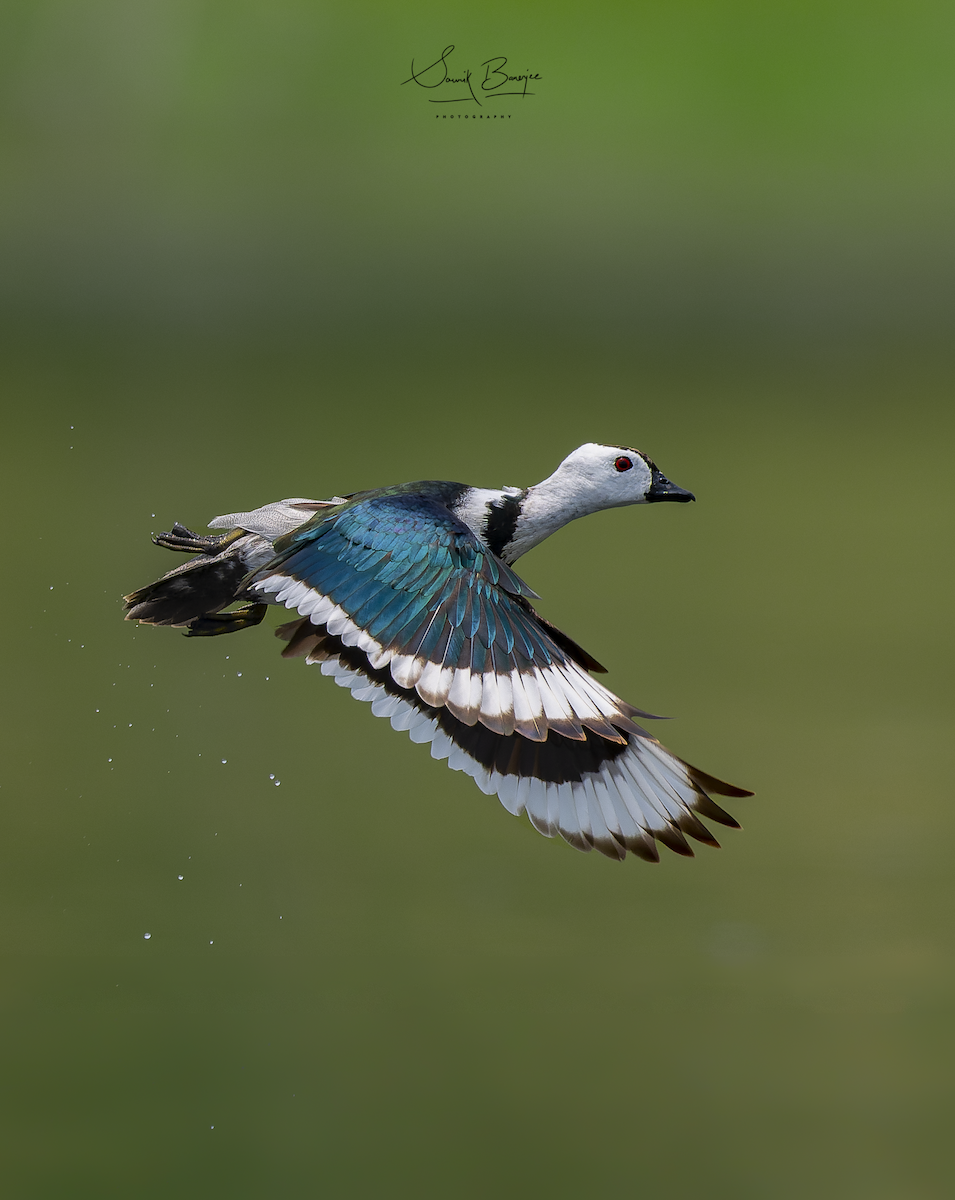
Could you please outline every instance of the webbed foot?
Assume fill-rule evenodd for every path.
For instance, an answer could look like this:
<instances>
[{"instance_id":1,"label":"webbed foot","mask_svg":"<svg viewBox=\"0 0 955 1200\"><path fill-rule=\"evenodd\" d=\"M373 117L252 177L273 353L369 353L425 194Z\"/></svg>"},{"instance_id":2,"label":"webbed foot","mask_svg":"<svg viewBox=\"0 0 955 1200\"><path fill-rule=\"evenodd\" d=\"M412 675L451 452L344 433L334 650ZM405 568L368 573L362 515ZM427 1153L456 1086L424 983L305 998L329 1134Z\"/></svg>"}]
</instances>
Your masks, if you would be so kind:
<instances>
[{"instance_id":1,"label":"webbed foot","mask_svg":"<svg viewBox=\"0 0 955 1200\"><path fill-rule=\"evenodd\" d=\"M209 613L191 620L186 627L185 636L217 636L234 632L257 625L262 621L268 608L267 603L251 603L230 612Z\"/></svg>"},{"instance_id":2,"label":"webbed foot","mask_svg":"<svg viewBox=\"0 0 955 1200\"><path fill-rule=\"evenodd\" d=\"M178 522L174 522L172 530L152 535L153 544L175 551L197 554L218 555L232 543L245 535L245 531L240 529L232 530L222 535L198 535Z\"/></svg>"}]
</instances>

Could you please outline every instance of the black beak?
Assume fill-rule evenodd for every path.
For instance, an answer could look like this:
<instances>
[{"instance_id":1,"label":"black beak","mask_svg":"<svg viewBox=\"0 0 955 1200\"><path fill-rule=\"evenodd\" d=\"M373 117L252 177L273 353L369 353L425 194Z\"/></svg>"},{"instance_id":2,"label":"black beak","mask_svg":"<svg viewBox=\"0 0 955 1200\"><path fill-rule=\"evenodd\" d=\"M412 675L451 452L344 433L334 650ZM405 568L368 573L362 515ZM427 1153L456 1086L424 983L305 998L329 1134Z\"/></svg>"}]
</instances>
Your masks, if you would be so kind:
<instances>
[{"instance_id":1,"label":"black beak","mask_svg":"<svg viewBox=\"0 0 955 1200\"><path fill-rule=\"evenodd\" d=\"M671 482L654 466L652 470L652 482L651 487L646 496L647 502L670 501L685 503L696 500L694 494L677 486Z\"/></svg>"}]
</instances>

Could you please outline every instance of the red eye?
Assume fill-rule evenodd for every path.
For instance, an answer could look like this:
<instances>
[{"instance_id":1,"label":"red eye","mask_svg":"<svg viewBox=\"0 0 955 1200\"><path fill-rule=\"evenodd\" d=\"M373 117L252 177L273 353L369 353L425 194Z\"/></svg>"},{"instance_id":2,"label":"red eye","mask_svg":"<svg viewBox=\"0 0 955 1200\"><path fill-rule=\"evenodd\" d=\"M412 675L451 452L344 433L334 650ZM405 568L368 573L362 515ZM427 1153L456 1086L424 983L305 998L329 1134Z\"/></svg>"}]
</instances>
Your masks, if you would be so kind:
<instances>
[{"instance_id":1,"label":"red eye","mask_svg":"<svg viewBox=\"0 0 955 1200\"><path fill-rule=\"evenodd\" d=\"M623 472L631 469L633 465L632 461L629 457L620 456L615 461L615 467L618 472Z\"/></svg>"}]
</instances>

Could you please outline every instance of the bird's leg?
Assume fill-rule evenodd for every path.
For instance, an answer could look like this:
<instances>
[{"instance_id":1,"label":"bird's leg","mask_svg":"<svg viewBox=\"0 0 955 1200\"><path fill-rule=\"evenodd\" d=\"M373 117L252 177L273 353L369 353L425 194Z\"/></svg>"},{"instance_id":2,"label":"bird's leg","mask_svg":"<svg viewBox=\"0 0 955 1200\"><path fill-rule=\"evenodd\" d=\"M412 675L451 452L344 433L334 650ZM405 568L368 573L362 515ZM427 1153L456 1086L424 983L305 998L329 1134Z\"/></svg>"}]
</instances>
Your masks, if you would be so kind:
<instances>
[{"instance_id":1,"label":"bird's leg","mask_svg":"<svg viewBox=\"0 0 955 1200\"><path fill-rule=\"evenodd\" d=\"M231 544L246 535L243 529L232 530L222 535L198 535L176 521L170 531L152 535L152 541L158 546L175 551L197 554L215 555L220 553Z\"/></svg>"},{"instance_id":2,"label":"bird's leg","mask_svg":"<svg viewBox=\"0 0 955 1200\"><path fill-rule=\"evenodd\" d=\"M188 623L185 634L190 637L199 636L217 636L249 628L261 623L268 608L267 603L251 603L229 612L211 613L195 618Z\"/></svg>"}]
</instances>

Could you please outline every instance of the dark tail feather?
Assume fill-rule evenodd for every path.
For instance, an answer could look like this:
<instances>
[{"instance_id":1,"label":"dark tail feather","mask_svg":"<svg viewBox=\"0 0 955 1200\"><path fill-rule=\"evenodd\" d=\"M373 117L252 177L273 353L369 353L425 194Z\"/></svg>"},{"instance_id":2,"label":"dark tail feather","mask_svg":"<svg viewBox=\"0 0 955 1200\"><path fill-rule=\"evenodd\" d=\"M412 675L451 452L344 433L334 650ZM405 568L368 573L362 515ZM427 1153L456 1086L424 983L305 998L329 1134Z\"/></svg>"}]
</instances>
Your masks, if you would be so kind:
<instances>
[{"instance_id":1,"label":"dark tail feather","mask_svg":"<svg viewBox=\"0 0 955 1200\"><path fill-rule=\"evenodd\" d=\"M241 582L247 573L247 566L237 557L222 557L217 559L197 558L170 572L157 581L124 597L126 604L125 619L161 626L185 626L197 618L217 612L237 599Z\"/></svg>"}]
</instances>

